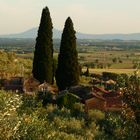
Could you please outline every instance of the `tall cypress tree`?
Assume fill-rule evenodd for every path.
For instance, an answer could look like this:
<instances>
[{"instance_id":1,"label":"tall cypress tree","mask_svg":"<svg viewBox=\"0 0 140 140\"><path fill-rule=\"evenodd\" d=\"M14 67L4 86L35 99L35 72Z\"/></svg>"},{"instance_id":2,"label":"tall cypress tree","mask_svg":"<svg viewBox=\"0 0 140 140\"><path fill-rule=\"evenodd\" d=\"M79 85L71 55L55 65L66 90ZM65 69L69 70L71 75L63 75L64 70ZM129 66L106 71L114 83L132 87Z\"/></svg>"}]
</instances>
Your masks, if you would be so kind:
<instances>
[{"instance_id":1,"label":"tall cypress tree","mask_svg":"<svg viewBox=\"0 0 140 140\"><path fill-rule=\"evenodd\" d=\"M45 81L51 84L52 84L53 80L53 43L52 38L53 34L52 29L53 29L52 22L50 15L50 13L48 7L45 7L42 12L42 15L40 24L38 32L38 35L36 39L35 51L34 53L33 68L32 72L34 77L41 82L41 83Z\"/></svg>"},{"instance_id":2,"label":"tall cypress tree","mask_svg":"<svg viewBox=\"0 0 140 140\"><path fill-rule=\"evenodd\" d=\"M62 35L61 43L60 48L60 52L58 58L58 67L56 71L56 82L60 90L63 90L70 87L70 86L74 86L78 84L79 80L79 71L78 58L78 54L76 48L76 38L75 33L76 33L73 26L73 23L70 17L68 17L65 23L65 26Z\"/></svg>"}]
</instances>

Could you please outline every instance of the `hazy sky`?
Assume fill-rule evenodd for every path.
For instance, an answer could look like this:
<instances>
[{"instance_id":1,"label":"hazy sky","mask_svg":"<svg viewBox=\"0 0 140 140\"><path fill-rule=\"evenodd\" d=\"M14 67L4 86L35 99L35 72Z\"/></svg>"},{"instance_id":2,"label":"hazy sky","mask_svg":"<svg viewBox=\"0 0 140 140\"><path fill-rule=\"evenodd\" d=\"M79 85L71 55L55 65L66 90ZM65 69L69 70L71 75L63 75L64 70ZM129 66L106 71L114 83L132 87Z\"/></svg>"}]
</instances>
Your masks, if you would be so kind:
<instances>
[{"instance_id":1,"label":"hazy sky","mask_svg":"<svg viewBox=\"0 0 140 140\"><path fill-rule=\"evenodd\" d=\"M79 31L80 32L96 34L107 33L129 33L140 32L140 0L0 0L0 34L3 34L21 32L30 29L30 28L35 27L39 25L41 13L43 7L47 6L49 7L53 23L53 26L58 29L62 29L64 25L65 20L69 15L71 17L74 23L75 30Z\"/></svg>"}]
</instances>

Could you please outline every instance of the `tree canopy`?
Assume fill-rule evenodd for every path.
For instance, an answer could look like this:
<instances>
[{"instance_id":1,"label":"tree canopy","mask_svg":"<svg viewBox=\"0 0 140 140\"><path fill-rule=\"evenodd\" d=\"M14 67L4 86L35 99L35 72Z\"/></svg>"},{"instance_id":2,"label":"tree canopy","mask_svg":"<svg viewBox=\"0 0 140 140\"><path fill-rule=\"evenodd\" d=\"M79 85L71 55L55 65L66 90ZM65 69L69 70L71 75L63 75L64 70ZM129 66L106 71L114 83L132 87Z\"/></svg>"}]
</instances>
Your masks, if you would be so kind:
<instances>
[{"instance_id":1,"label":"tree canopy","mask_svg":"<svg viewBox=\"0 0 140 140\"><path fill-rule=\"evenodd\" d=\"M65 23L65 27L64 27L61 40L60 51L58 58L58 67L56 71L56 82L60 90L63 90L71 86L77 85L79 81L79 71L78 58L78 54L76 48L76 38L75 33L76 33L73 26L73 23L70 17L68 17Z\"/></svg>"},{"instance_id":2,"label":"tree canopy","mask_svg":"<svg viewBox=\"0 0 140 140\"><path fill-rule=\"evenodd\" d=\"M33 64L33 68L32 73L33 71L33 76L42 83L42 82L46 81L48 83L52 84L53 80L53 43L52 38L53 34L52 30L53 28L52 21L50 15L49 9L46 7L45 7L42 12L42 15L37 37L36 42L34 56Z\"/></svg>"}]
</instances>

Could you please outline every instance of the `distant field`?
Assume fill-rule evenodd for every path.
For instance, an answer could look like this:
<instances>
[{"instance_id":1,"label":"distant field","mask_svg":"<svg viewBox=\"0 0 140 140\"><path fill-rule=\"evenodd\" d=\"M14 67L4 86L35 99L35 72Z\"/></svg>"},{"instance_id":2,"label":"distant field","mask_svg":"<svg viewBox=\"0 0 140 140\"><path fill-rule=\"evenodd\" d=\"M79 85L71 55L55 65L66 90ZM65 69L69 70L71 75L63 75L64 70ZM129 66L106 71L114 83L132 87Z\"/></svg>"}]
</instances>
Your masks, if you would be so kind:
<instances>
[{"instance_id":1,"label":"distant field","mask_svg":"<svg viewBox=\"0 0 140 140\"><path fill-rule=\"evenodd\" d=\"M83 67L85 66L90 68L90 72L93 73L93 72L98 73L102 73L103 71L107 71L117 73L123 73L132 74L139 63L139 69L140 67L140 49L138 50L126 50L128 49L122 50L108 50L104 48L100 48L93 46L80 46L82 47L78 47L78 58L79 62ZM25 58L33 58L33 53L28 53L24 54L17 54L18 57ZM53 56L56 60L58 57L58 52L55 52ZM113 62L113 59L116 59L116 62ZM135 66L136 64L136 67Z\"/></svg>"},{"instance_id":2,"label":"distant field","mask_svg":"<svg viewBox=\"0 0 140 140\"><path fill-rule=\"evenodd\" d=\"M110 69L133 69L136 63L140 63L140 50L121 50L117 51L101 49L96 49L98 50L95 50L91 52L80 53L78 54L79 58L79 62L82 64L95 64L95 68L99 68L100 67L96 67L101 64L104 68L108 68L108 64ZM113 61L113 59L116 59L116 62Z\"/></svg>"},{"instance_id":3,"label":"distant field","mask_svg":"<svg viewBox=\"0 0 140 140\"><path fill-rule=\"evenodd\" d=\"M102 72L109 72L121 74L124 73L130 75L134 74L135 69L89 69L90 74L91 73L102 74ZM83 71L86 71L86 68L83 68ZM138 74L140 77L140 70Z\"/></svg>"},{"instance_id":4,"label":"distant field","mask_svg":"<svg viewBox=\"0 0 140 140\"><path fill-rule=\"evenodd\" d=\"M33 58L33 53L27 53L23 54L16 54L17 57L24 58Z\"/></svg>"}]
</instances>

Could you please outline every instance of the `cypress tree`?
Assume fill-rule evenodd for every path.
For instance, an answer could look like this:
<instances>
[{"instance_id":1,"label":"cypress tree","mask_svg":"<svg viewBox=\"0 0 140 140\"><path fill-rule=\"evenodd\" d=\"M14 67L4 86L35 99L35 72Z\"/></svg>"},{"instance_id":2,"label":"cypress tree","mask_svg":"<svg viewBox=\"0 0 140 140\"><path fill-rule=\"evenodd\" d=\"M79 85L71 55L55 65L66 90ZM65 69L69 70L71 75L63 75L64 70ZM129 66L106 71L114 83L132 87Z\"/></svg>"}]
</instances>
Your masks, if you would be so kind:
<instances>
[{"instance_id":1,"label":"cypress tree","mask_svg":"<svg viewBox=\"0 0 140 140\"><path fill-rule=\"evenodd\" d=\"M34 77L35 78L41 82L41 83L45 81L48 83L52 84L53 80L53 43L52 38L53 34L52 30L53 28L52 21L50 15L50 13L48 7L45 7L42 12L41 20L40 25L38 31L38 35L36 39L35 51L34 53L33 68L32 72Z\"/></svg>"},{"instance_id":2,"label":"cypress tree","mask_svg":"<svg viewBox=\"0 0 140 140\"><path fill-rule=\"evenodd\" d=\"M88 66L87 69L85 73L84 72L85 76L89 76L90 75Z\"/></svg>"},{"instance_id":3,"label":"cypress tree","mask_svg":"<svg viewBox=\"0 0 140 140\"><path fill-rule=\"evenodd\" d=\"M79 80L79 71L78 58L78 54L76 48L76 38L75 33L76 33L73 26L73 23L70 17L68 17L65 23L65 27L64 27L61 40L60 51L58 58L58 66L56 72L56 82L59 89L59 90L63 90L72 86L74 86L78 84Z\"/></svg>"}]
</instances>

